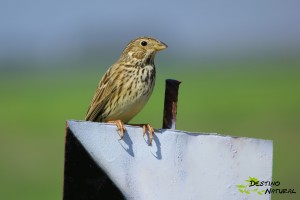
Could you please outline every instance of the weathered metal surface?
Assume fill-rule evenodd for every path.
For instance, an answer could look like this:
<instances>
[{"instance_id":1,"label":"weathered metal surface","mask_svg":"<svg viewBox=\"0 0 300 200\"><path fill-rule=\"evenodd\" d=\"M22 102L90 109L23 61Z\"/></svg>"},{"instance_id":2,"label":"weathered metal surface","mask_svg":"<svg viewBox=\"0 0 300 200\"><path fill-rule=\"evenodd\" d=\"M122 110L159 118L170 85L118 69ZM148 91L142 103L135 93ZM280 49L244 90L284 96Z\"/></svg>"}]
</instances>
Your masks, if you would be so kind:
<instances>
[{"instance_id":1,"label":"weathered metal surface","mask_svg":"<svg viewBox=\"0 0 300 200\"><path fill-rule=\"evenodd\" d=\"M68 121L69 128L80 143L99 167L103 170L112 181L120 190L126 199L141 200L161 200L170 199L174 200L191 199L200 199L213 200L224 199L232 200L249 199L253 200L270 199L270 195L268 194L261 196L255 193L247 194L239 192L236 186L238 184L243 184L249 176L267 181L272 179L272 157L273 148L272 141L250 138L225 136L213 134L189 133L180 131L166 130L156 130L152 146L148 145L146 135L143 138L143 129L138 127L126 126L126 130L123 141L120 138L116 126L111 124L80 121ZM87 172L82 171L83 174Z\"/></svg>"},{"instance_id":2,"label":"weathered metal surface","mask_svg":"<svg viewBox=\"0 0 300 200\"><path fill-rule=\"evenodd\" d=\"M164 106L163 125L163 129L171 129L175 130L176 128L176 120L177 110L178 94L179 86L181 82L177 80L167 79L166 82L165 95Z\"/></svg>"},{"instance_id":3,"label":"weathered metal surface","mask_svg":"<svg viewBox=\"0 0 300 200\"><path fill-rule=\"evenodd\" d=\"M103 199L120 200L124 199L123 195L106 174L91 157L90 155L74 135L74 133L67 126L66 133L65 154L64 173L63 196L63 200L98 200Z\"/></svg>"}]
</instances>

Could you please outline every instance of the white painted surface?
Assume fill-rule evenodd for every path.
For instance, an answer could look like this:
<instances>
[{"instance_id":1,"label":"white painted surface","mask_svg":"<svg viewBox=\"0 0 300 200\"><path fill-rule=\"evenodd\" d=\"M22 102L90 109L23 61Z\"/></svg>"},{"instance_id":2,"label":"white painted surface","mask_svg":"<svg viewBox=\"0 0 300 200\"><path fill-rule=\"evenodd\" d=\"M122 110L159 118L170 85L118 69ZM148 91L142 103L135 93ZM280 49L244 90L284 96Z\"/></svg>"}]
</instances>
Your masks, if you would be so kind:
<instances>
[{"instance_id":1,"label":"white painted surface","mask_svg":"<svg viewBox=\"0 0 300 200\"><path fill-rule=\"evenodd\" d=\"M115 125L109 124L79 121L68 121L68 125L74 134L98 164L108 175L119 188L127 199L140 200L212 200L233 200L252 199L262 200L271 199L270 195L259 195L255 193L247 194L240 193L236 187L237 184L244 184L246 179L250 176L255 177L261 180L272 180L272 162L273 148L272 141L266 140L247 138L241 138L211 134L189 133L180 131L164 130L156 130L152 146L148 145L147 136L143 137L142 128L129 126L126 126L127 132L125 132L124 139L121 141Z\"/></svg>"}]
</instances>

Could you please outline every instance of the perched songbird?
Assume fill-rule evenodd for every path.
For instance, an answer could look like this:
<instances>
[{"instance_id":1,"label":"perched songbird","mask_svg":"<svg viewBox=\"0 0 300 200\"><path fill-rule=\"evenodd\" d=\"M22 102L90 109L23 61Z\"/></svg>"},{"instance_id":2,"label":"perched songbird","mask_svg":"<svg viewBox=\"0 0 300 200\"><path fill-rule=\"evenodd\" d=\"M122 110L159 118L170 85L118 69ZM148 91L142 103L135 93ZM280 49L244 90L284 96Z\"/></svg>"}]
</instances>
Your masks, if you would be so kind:
<instances>
[{"instance_id":1,"label":"perched songbird","mask_svg":"<svg viewBox=\"0 0 300 200\"><path fill-rule=\"evenodd\" d=\"M149 37L141 37L133 40L126 46L117 62L108 69L100 81L97 88L89 108L85 119L88 121L107 122L115 123L117 125L121 138L123 138L125 128L123 123L128 123L143 107L147 102L152 93L155 83L156 71L155 69L154 58L157 52L167 48L167 45L156 39ZM138 124L142 126L145 134L148 128L149 136L149 143L151 144L153 136L154 130L149 124Z\"/></svg>"}]
</instances>

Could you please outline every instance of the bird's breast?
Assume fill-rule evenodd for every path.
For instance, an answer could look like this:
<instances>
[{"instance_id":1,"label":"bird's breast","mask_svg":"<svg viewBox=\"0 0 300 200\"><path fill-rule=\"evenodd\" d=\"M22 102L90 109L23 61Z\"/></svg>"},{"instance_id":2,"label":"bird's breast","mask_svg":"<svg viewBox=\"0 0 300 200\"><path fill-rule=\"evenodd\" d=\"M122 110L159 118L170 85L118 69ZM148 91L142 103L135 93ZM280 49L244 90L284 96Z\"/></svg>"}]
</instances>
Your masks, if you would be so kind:
<instances>
[{"instance_id":1,"label":"bird's breast","mask_svg":"<svg viewBox=\"0 0 300 200\"><path fill-rule=\"evenodd\" d=\"M148 82L145 84L151 84L152 81L154 81L156 72L155 71L155 66L153 65L147 65L141 68L138 69L141 71L141 77L140 77L142 82Z\"/></svg>"},{"instance_id":2,"label":"bird's breast","mask_svg":"<svg viewBox=\"0 0 300 200\"><path fill-rule=\"evenodd\" d=\"M148 101L152 93L155 83L155 67L148 64L147 66L133 70L129 73L123 74L127 77L124 77L126 80L122 87L120 92L123 99L120 102L116 109L114 113L115 117L116 117L124 121L125 123L135 116L144 106Z\"/></svg>"}]
</instances>

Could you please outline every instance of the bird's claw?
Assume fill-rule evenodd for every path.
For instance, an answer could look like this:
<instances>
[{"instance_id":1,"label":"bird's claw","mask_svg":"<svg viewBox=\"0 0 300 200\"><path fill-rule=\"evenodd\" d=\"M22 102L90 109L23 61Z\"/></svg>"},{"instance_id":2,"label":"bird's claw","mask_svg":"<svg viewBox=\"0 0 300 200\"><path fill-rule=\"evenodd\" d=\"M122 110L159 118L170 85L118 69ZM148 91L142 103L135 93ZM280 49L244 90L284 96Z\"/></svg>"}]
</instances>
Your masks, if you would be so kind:
<instances>
[{"instance_id":1,"label":"bird's claw","mask_svg":"<svg viewBox=\"0 0 300 200\"><path fill-rule=\"evenodd\" d=\"M123 139L125 130L126 130L124 125L122 121L120 120L115 120L113 121L108 121L108 123L114 123L117 127L120 135L120 139Z\"/></svg>"},{"instance_id":2,"label":"bird's claw","mask_svg":"<svg viewBox=\"0 0 300 200\"><path fill-rule=\"evenodd\" d=\"M153 127L149 124L138 124L139 127L140 125L143 129L143 135L144 137L148 130L149 136L149 145L153 145L152 144L153 139L154 131ZM118 129L120 135L120 139L123 139L125 130L125 127L122 121L120 120L114 120L112 121L107 121L108 123L112 123L116 125ZM136 125L135 123L134 125Z\"/></svg>"},{"instance_id":3,"label":"bird's claw","mask_svg":"<svg viewBox=\"0 0 300 200\"><path fill-rule=\"evenodd\" d=\"M148 129L149 137L149 145L152 145L153 136L154 132L154 130L152 126L149 125L151 124L144 124L142 125L143 129L143 137L146 133Z\"/></svg>"}]
</instances>

